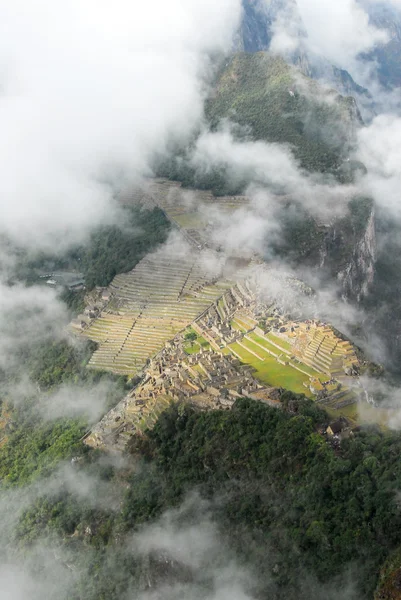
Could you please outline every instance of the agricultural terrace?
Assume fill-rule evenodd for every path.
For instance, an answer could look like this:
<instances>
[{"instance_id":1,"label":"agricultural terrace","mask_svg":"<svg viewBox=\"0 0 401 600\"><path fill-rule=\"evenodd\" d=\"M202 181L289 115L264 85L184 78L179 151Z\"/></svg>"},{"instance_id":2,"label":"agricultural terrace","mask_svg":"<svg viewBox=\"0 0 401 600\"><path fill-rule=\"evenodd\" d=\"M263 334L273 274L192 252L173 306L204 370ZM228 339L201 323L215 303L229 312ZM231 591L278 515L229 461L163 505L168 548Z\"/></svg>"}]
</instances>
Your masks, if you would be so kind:
<instances>
[{"instance_id":1,"label":"agricultural terrace","mask_svg":"<svg viewBox=\"0 0 401 600\"><path fill-rule=\"evenodd\" d=\"M147 182L141 187L133 191L123 199L123 203L141 203L149 207L156 206L162 209L170 221L181 230L185 238L196 246L204 246L210 239L210 234L217 216L223 216L234 212L240 208L248 206L250 200L244 196L228 196L216 197L209 191L191 190L183 188L181 183L162 179L155 179Z\"/></svg>"},{"instance_id":2,"label":"agricultural terrace","mask_svg":"<svg viewBox=\"0 0 401 600\"><path fill-rule=\"evenodd\" d=\"M165 342L190 325L193 320L221 296L231 285L227 282L212 281L204 272L197 256L183 256L182 250L175 252L173 248L168 254L163 250L146 257L130 272L116 276L108 289L112 299L105 309L84 329L82 335L98 343L99 347L91 359L89 366L95 368L133 377L142 370L147 360L161 350Z\"/></svg>"}]
</instances>

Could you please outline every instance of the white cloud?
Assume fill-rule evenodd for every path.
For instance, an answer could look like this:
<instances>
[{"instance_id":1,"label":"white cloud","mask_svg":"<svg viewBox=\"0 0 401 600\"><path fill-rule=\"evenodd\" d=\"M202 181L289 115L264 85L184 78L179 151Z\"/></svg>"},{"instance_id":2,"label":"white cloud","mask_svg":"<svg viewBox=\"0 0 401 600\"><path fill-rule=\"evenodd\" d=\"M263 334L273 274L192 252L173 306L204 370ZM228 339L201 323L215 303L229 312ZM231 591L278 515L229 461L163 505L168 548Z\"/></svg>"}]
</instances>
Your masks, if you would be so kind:
<instances>
[{"instance_id":1,"label":"white cloud","mask_svg":"<svg viewBox=\"0 0 401 600\"><path fill-rule=\"evenodd\" d=\"M0 281L0 368L8 368L13 365L18 358L18 352L36 341L36 343L48 338L59 339L64 335L63 328L68 321L68 315L65 305L57 299L54 290L38 286L26 287L22 285L8 286Z\"/></svg>"},{"instance_id":2,"label":"white cloud","mask_svg":"<svg viewBox=\"0 0 401 600\"><path fill-rule=\"evenodd\" d=\"M401 219L401 199L400 195L401 185L401 118L391 115L381 115L376 118L369 127L361 129L358 134L358 157L367 167L368 173L362 182L366 193L371 194L380 206L390 211L397 219Z\"/></svg>"},{"instance_id":3,"label":"white cloud","mask_svg":"<svg viewBox=\"0 0 401 600\"><path fill-rule=\"evenodd\" d=\"M315 217L329 222L338 216L344 213L348 201L356 191L353 186L337 185L329 178L324 179L316 174L309 174L302 170L291 151L289 146L271 143L246 141L242 142L235 140L229 129L225 128L217 132L211 133L207 132L199 137L192 156L192 164L202 172L207 172L214 168L224 167L231 178L235 181L244 178L258 185L289 194L302 203L305 209L311 210Z\"/></svg>"},{"instance_id":4,"label":"white cloud","mask_svg":"<svg viewBox=\"0 0 401 600\"><path fill-rule=\"evenodd\" d=\"M387 41L387 34L370 25L368 15L355 0L325 0L297 0L299 11L303 22L308 33L308 42L311 49L318 54L323 56L337 66L344 68L351 68L358 54L369 50L376 44Z\"/></svg>"},{"instance_id":5,"label":"white cloud","mask_svg":"<svg viewBox=\"0 0 401 600\"><path fill-rule=\"evenodd\" d=\"M82 233L91 224L108 219L111 192L104 180L130 178L147 170L148 157L153 150L162 148L169 135L187 135L202 114L203 78L208 68L207 52L228 49L240 14L240 0L199 0L141 3L119 0L112 2L88 0L52 1L5 0L0 6L0 126L2 133L0 144L0 204L2 215L2 228L22 242L39 244L46 235L54 242L62 236Z\"/></svg>"}]
</instances>

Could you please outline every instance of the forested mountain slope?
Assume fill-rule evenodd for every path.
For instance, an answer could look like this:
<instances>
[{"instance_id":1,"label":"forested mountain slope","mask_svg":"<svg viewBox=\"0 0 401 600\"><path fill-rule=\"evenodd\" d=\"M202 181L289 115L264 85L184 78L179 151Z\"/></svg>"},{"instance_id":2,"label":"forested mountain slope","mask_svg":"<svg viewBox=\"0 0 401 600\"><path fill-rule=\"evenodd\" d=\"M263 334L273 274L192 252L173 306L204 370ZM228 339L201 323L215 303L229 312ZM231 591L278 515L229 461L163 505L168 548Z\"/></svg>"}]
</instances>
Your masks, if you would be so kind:
<instances>
[{"instance_id":1,"label":"forested mountain slope","mask_svg":"<svg viewBox=\"0 0 401 600\"><path fill-rule=\"evenodd\" d=\"M102 463L93 451L83 453L76 447L75 477L88 485L94 498L65 489L44 491L20 517L13 540L28 559L37 540L50 535L59 556L67 556L75 578L69 597L83 600L129 598L142 592L166 593L167 589L185 590L184 598L193 593L204 596L213 584L215 575L234 560L246 576L243 590L252 598L300 599L304 600L338 597L338 585L342 581L350 599L370 599L377 584L379 568L399 544L401 527L396 495L401 481L399 459L400 436L371 430L357 432L339 447L331 444L321 433L328 421L327 415L307 399L288 393L282 396L282 409L271 408L252 400L239 400L232 411L197 412L179 406L173 407L160 417L153 430L133 442L130 455L122 466ZM149 523L156 520L157 537L148 548L140 545ZM219 539L218 546L204 534L209 522ZM201 562L190 559L196 538ZM181 544L182 551L178 554L166 540ZM195 537L185 553L188 531ZM97 505L94 499L100 492L103 502ZM195 488L198 494L184 501ZM119 509L112 508L118 497Z\"/></svg>"},{"instance_id":2,"label":"forested mountain slope","mask_svg":"<svg viewBox=\"0 0 401 600\"><path fill-rule=\"evenodd\" d=\"M206 114L213 127L223 118L230 118L241 125L249 127L253 139L260 139L273 142L290 144L303 167L312 171L326 171L340 166L354 140L353 135L357 126L362 123L354 98L345 98L332 91L324 89L316 83L302 75L278 57L265 53L235 55L226 63L219 76L213 92L206 105Z\"/></svg>"}]
</instances>

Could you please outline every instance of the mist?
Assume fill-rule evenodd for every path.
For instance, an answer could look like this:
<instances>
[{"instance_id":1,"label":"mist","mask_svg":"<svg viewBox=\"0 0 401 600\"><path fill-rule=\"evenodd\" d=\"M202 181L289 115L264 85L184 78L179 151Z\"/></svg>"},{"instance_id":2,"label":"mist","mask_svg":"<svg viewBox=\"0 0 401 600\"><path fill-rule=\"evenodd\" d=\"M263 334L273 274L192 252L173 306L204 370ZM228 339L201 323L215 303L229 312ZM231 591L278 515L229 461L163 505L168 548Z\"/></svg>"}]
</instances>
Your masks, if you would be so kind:
<instances>
[{"instance_id":1,"label":"mist","mask_svg":"<svg viewBox=\"0 0 401 600\"><path fill-rule=\"evenodd\" d=\"M198 206L199 212L214 224L210 242L221 251L203 250L200 261L209 277L220 277L227 255L269 260L269 270L248 269L262 296L279 300L284 308L295 306L301 315L328 321L352 338L355 324L364 324L367 318L365 310L344 300L340 280L328 282L318 268L297 267L274 251L283 230L281 212L284 201L292 200L325 228L347 215L349 199L360 194L372 195L376 204L399 219L401 123L395 114L378 115L368 127L359 127L353 158L361 161L369 171L351 184L341 185L333 177L304 171L290 146L235 138L235 125L226 122L211 133L204 121L204 106L215 71L215 57L230 52L241 15L241 0L175 0L137 5L124 0L114 2L39 0L34 6L25 0L6 0L0 7L0 169L1 235L33 255L38 249L56 253L83 242L97 225L121 223L120 192L151 176L154 156L167 156L175 143L182 148L200 132L189 156L189 165L201 174L222 167L232 181L246 179L248 205L229 215L216 205ZM11 537L22 514L44 495L51 500L71 498L82 508L86 520L62 539L48 529L30 546L26 556L15 544L0 569L0 600L70 598L80 577L93 578L97 565L85 571L92 557L90 511L103 511L114 516L120 513L130 483L117 477L111 481L81 467L82 456L67 458L54 470L43 468L44 477L15 491L2 489L0 534ZM213 506L195 494L173 510L157 515L125 537L118 528L105 558L118 547L130 565L137 560L147 565L154 556L172 576L136 589L124 589L123 598L146 600L254 600L257 596L258 574L251 564L244 565L216 523ZM48 426L60 419L81 420L88 427L104 415L118 390L112 381L66 383L42 392L25 371L21 355L27 347L52 341L75 345L65 328L71 316L55 291L43 286L8 285L15 258L5 252L0 258L0 369L11 373L20 370L20 378L1 391L18 409L29 396L39 419ZM374 69L363 67L359 55L387 42L388 33L373 26L360 4L351 0L324 2L298 0L299 15L308 34L305 43L310 51L357 75L360 82L378 90ZM307 572L298 586L305 598L359 599L351 574L336 586L324 586ZM293 33L300 23L278 20L272 45L275 52L295 51ZM194 250L174 231L158 253L176 259ZM400 429L400 391L379 383L373 392L390 397L395 413L389 427ZM119 470L134 468L127 458L94 457L94 465ZM371 357L381 361L386 355L382 344L372 333L364 342ZM275 572L274 549L266 558L266 572ZM397 100L383 92L382 99L396 111ZM296 289L301 280L308 281L314 293ZM187 193L188 205L196 205L196 195ZM39 510L31 526L41 525ZM278 592L272 575L271 591ZM151 499L155 491L144 489Z\"/></svg>"},{"instance_id":2,"label":"mist","mask_svg":"<svg viewBox=\"0 0 401 600\"><path fill-rule=\"evenodd\" d=\"M61 242L81 240L89 228L112 219L115 193L123 185L149 172L149 160L153 152L163 150L169 138L186 139L201 118L207 81L212 69L209 58L211 54L228 50L240 15L240 0L225 0L218 4L193 0L184 4L176 0L167 4L159 1L138 6L124 0L113 3L75 0L67 5L60 1L41 0L33 6L25 0L3 2L0 8L0 81L1 104L0 123L3 134L0 146L2 230L20 245L51 247Z\"/></svg>"}]
</instances>

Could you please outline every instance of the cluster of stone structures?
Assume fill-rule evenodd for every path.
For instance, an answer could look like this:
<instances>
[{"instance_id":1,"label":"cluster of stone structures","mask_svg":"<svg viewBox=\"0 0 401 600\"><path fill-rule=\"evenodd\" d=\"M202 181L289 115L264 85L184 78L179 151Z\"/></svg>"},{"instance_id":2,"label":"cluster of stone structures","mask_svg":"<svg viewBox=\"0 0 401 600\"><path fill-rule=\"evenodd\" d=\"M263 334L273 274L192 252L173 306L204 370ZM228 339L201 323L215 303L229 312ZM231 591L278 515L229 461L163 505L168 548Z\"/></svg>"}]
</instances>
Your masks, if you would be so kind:
<instances>
[{"instance_id":1,"label":"cluster of stone structures","mask_svg":"<svg viewBox=\"0 0 401 600\"><path fill-rule=\"evenodd\" d=\"M200 349L199 353L189 355L184 351L185 340L181 334L165 345L162 351L150 361L144 371L141 383L97 424L86 437L85 441L88 445L123 452L129 439L132 435L152 426L160 413L172 402L184 402L202 409L231 408L236 399L244 396L269 403L274 406L278 405L281 391L270 386L263 385L254 378L251 368L243 364L232 355L225 356L220 352L216 352L210 347L206 350Z\"/></svg>"},{"instance_id":2,"label":"cluster of stone structures","mask_svg":"<svg viewBox=\"0 0 401 600\"><path fill-rule=\"evenodd\" d=\"M299 280L275 273L255 258L242 272L237 258L231 257L236 267L228 269L228 259L220 273L216 267L222 260L210 231L216 203L218 211L234 211L250 203L246 197L215 198L208 192L196 192L196 197L176 183L156 179L123 200L162 208L168 217L179 229L174 243L146 257L130 272L116 276L108 289L98 289L89 297L86 311L71 323L75 331L99 344L88 366L138 379L140 383L86 435L87 445L123 451L131 435L152 426L161 412L173 401L188 403L201 408L230 408L238 397L246 396L277 406L288 376L297 379L301 388L331 409L339 409L356 402L361 391L357 377L359 362L351 344L338 338L330 327L317 321L305 321L303 314L305 297L310 302L311 290ZM273 382L272 369L280 373L283 385ZM196 340L189 342L185 337L189 325Z\"/></svg>"},{"instance_id":3,"label":"cluster of stone structures","mask_svg":"<svg viewBox=\"0 0 401 600\"><path fill-rule=\"evenodd\" d=\"M248 280L244 279L230 286L191 322L192 332L196 332L198 339L188 342L184 330L162 344L162 349L147 360L142 370L140 384L95 426L84 441L91 446L123 451L133 433L140 432L153 425L160 413L172 402L186 402L201 409L214 408L230 408L237 398L244 396L278 406L281 390L257 379L253 369L243 357L248 354L262 364L267 357L272 358L285 369L294 369L303 374L306 380L304 385L316 394L319 401L335 408L357 401L357 397L351 386L357 385L357 377L346 373L350 364L355 369L358 361L351 345L338 339L332 330L322 323L289 320L287 315L274 303L261 303ZM336 374L329 372L332 364L336 366ZM329 365L328 356L332 357Z\"/></svg>"},{"instance_id":4,"label":"cluster of stone structures","mask_svg":"<svg viewBox=\"0 0 401 600\"><path fill-rule=\"evenodd\" d=\"M303 385L322 403L338 409L356 402L359 394L357 374L359 369L359 361L353 347L349 341L340 340L330 327L318 321L310 321L294 320L274 303L269 305L260 302L246 281L234 286L223 295L221 299L193 324L193 329L211 344L213 348L218 351L225 348L244 362L244 355L250 355L262 362L266 360L266 355L273 358L284 367L294 369L308 377Z\"/></svg>"}]
</instances>

